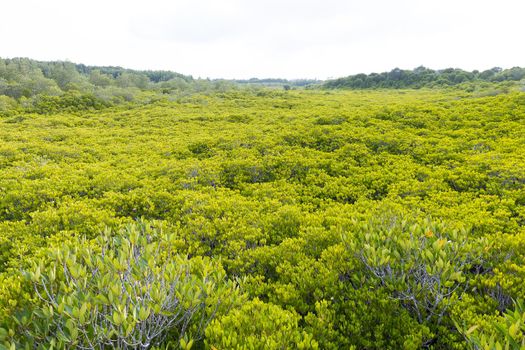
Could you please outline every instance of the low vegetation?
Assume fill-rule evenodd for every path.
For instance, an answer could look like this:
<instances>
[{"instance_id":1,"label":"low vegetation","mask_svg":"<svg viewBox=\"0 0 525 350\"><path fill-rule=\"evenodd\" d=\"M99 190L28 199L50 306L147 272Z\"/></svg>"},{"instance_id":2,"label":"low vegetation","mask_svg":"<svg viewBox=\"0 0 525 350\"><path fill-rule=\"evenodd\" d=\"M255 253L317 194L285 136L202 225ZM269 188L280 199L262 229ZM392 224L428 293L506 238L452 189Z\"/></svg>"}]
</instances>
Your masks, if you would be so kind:
<instances>
[{"instance_id":1,"label":"low vegetation","mask_svg":"<svg viewBox=\"0 0 525 350\"><path fill-rule=\"evenodd\" d=\"M462 89L376 90L334 90L232 89L173 94L144 89L128 102L116 102L96 95L114 87L114 82L90 92L59 87L61 92L20 96L0 96L0 228L0 349L33 348L330 349L519 349L525 347L525 268L525 95L516 84L501 92L497 85L470 92Z\"/></svg>"}]
</instances>

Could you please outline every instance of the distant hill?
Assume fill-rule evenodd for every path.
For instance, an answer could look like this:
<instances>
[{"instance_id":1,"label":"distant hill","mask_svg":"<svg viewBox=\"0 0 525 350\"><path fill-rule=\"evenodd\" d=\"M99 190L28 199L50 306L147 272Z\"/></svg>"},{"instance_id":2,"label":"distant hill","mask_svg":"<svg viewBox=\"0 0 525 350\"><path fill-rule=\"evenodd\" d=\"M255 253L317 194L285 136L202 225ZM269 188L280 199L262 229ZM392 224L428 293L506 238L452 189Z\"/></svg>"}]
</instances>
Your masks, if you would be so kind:
<instances>
[{"instance_id":1,"label":"distant hill","mask_svg":"<svg viewBox=\"0 0 525 350\"><path fill-rule=\"evenodd\" d=\"M441 70L434 70L421 66L412 70L404 70L397 68L389 72L365 74L358 74L332 80L326 81L322 86L329 89L336 89L340 88L355 89L394 88L416 88L441 86L452 86L470 82L490 82L519 81L525 78L525 68L516 67L504 70L498 67L480 72L475 70L470 72L459 69L449 68Z\"/></svg>"}]
</instances>

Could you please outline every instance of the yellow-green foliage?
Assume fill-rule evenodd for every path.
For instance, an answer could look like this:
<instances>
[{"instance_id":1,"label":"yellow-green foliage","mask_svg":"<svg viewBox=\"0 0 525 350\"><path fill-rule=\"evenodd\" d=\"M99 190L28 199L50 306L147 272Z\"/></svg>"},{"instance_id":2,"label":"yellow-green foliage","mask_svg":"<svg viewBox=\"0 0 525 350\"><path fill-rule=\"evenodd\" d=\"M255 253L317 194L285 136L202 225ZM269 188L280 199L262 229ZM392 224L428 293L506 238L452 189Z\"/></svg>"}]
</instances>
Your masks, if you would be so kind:
<instances>
[{"instance_id":1,"label":"yellow-green foliage","mask_svg":"<svg viewBox=\"0 0 525 350\"><path fill-rule=\"evenodd\" d=\"M234 309L227 315L212 321L206 331L206 342L209 347L220 349L286 349L290 348L305 349L318 349L318 344L312 337L298 327L300 316L292 312L284 310L272 304L265 304L257 298L243 305L240 309Z\"/></svg>"},{"instance_id":2,"label":"yellow-green foliage","mask_svg":"<svg viewBox=\"0 0 525 350\"><path fill-rule=\"evenodd\" d=\"M477 324L464 331L465 335L471 343L473 349L486 350L521 349L525 349L525 308L522 301L518 301L515 306L504 314L502 321L494 321L483 329L479 330Z\"/></svg>"},{"instance_id":3,"label":"yellow-green foliage","mask_svg":"<svg viewBox=\"0 0 525 350\"><path fill-rule=\"evenodd\" d=\"M24 310L43 310L47 302L39 299L33 284L22 278L22 271L35 271L35 262L46 277L57 258L75 249L101 249L96 240L106 229L117 237L127 232L121 228L155 221L168 236L170 247L178 258L170 263L161 254L155 262L216 269L228 280L238 280L243 294L235 308L212 319L201 340L184 335L173 325L159 346L237 348L401 348L459 349L469 347L463 331L477 325L490 337L518 298L524 298L525 272L525 93L515 92L484 97L458 90L290 91L262 90L190 95L143 104L108 107L97 105L88 110L62 107L75 103L75 96L42 99L44 115L13 110L0 116L0 328L15 332L14 319ZM16 335L43 334L58 335L59 318L44 332L34 321ZM188 277L188 293L196 288L193 277ZM48 249L59 251L55 257L47 256ZM92 246L78 246L89 241Z\"/></svg>"},{"instance_id":4,"label":"yellow-green foliage","mask_svg":"<svg viewBox=\"0 0 525 350\"><path fill-rule=\"evenodd\" d=\"M227 280L221 266L201 257L189 259L176 251L171 235L163 232L161 228L146 222L131 225L116 233L107 231L94 242L81 240L62 248L50 249L48 262L34 262L34 267L24 275L32 285L37 298L34 303L18 310L8 331L0 330L0 341L20 347L29 346L39 348L101 347L106 346L117 348L148 348L154 345L161 345L166 337L190 341L199 340L206 324L218 313L227 311L237 300L238 293L235 285Z\"/></svg>"}]
</instances>

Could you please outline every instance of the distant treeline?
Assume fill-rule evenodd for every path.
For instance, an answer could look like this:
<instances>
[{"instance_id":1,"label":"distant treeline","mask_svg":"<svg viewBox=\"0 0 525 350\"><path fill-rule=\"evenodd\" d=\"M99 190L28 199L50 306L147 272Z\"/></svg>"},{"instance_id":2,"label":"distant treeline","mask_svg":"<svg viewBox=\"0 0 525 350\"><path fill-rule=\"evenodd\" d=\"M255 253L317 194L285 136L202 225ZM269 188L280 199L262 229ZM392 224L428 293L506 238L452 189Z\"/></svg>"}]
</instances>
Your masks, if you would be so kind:
<instances>
[{"instance_id":1,"label":"distant treeline","mask_svg":"<svg viewBox=\"0 0 525 350\"><path fill-rule=\"evenodd\" d=\"M0 59L0 115L12 114L18 111L42 113L51 113L61 111L70 112L101 109L106 107L128 102L146 103L163 98L176 99L194 93L223 92L239 89L258 90L265 87L289 90L309 86L320 86L323 81L313 80L260 79L256 78L243 80L207 79L197 78L171 71L159 70L135 70L109 66L90 66L64 61L45 62L24 58Z\"/></svg>"},{"instance_id":2,"label":"distant treeline","mask_svg":"<svg viewBox=\"0 0 525 350\"><path fill-rule=\"evenodd\" d=\"M49 113L60 110L73 111L104 108L113 105L128 102L148 103L161 98L175 99L193 93L221 92L239 89L277 88L287 90L297 88L315 89L320 88L335 89L339 88L360 89L387 88L413 88L455 86L467 84L471 90L473 85L490 87L499 82L512 83L525 78L525 68L516 67L509 69L494 68L481 72L477 71L469 72L457 69L434 70L422 67L411 70L394 69L390 72L354 75L349 77L326 81L303 79L294 80L278 79L261 79L255 78L243 80L203 79L170 71L159 70L155 71L126 69L119 67L98 67L64 61L46 62L24 58L0 59L0 114L7 114L19 110Z\"/></svg>"},{"instance_id":3,"label":"distant treeline","mask_svg":"<svg viewBox=\"0 0 525 350\"><path fill-rule=\"evenodd\" d=\"M117 67L98 67L61 61L51 62L45 62L24 58L0 59L0 94L18 100L42 95L55 96L71 91L94 95L98 99L113 102L128 101L133 100L140 91L151 91L166 94L183 91L190 92L221 91L243 86L298 87L321 82L313 80L257 79L242 80L206 79L196 79L191 76L165 70L149 71L134 70Z\"/></svg>"},{"instance_id":4,"label":"distant treeline","mask_svg":"<svg viewBox=\"0 0 525 350\"><path fill-rule=\"evenodd\" d=\"M95 67L61 61L53 62L45 62L22 58L0 59L0 94L18 100L42 95L55 96L68 92L73 91L85 94L91 94L102 100L114 102L133 100L139 92L148 90L166 93L178 90L195 90L200 92L213 88L219 88L232 83L221 81L212 81L200 79L194 79L193 77L169 71L142 71L126 69L119 67Z\"/></svg>"},{"instance_id":5,"label":"distant treeline","mask_svg":"<svg viewBox=\"0 0 525 350\"><path fill-rule=\"evenodd\" d=\"M271 78L262 79L254 78L250 78L252 79L235 80L236 83L241 84L251 84L269 86L277 86L302 87L309 86L322 83L322 80L312 79L296 79L292 80Z\"/></svg>"},{"instance_id":6,"label":"distant treeline","mask_svg":"<svg viewBox=\"0 0 525 350\"><path fill-rule=\"evenodd\" d=\"M356 89L391 88L415 88L452 86L472 82L492 82L519 81L525 78L525 68L516 67L504 70L498 67L487 70L481 72L476 70L470 72L459 69L450 68L441 70L433 70L422 66L411 70L404 70L397 68L389 72L351 75L347 77L326 81L322 86L331 89L343 88Z\"/></svg>"}]
</instances>

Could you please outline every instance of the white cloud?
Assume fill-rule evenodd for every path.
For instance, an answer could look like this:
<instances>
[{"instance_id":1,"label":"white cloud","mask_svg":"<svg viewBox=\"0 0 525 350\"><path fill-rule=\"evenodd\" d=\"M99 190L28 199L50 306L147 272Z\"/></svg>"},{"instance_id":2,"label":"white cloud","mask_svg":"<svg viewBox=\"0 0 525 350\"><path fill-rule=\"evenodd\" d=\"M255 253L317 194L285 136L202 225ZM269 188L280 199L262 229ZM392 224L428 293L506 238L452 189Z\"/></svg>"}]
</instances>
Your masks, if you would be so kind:
<instances>
[{"instance_id":1,"label":"white cloud","mask_svg":"<svg viewBox=\"0 0 525 350\"><path fill-rule=\"evenodd\" d=\"M517 65L525 66L525 47L522 43L525 3L521 0L501 0L497 2L482 0L403 0L399 1L377 0L358 1L352 0L276 0L258 1L224 0L186 0L114 1L19 0L2 3L2 19L0 23L0 57L29 57L42 60L63 59L94 65L117 65L141 69L168 69L195 76L237 78L259 77L320 78L343 76L356 73L389 70L395 67L408 68L424 65L432 68L457 67L468 69L484 69L496 66L509 67Z\"/></svg>"}]
</instances>

